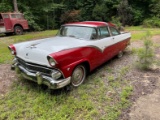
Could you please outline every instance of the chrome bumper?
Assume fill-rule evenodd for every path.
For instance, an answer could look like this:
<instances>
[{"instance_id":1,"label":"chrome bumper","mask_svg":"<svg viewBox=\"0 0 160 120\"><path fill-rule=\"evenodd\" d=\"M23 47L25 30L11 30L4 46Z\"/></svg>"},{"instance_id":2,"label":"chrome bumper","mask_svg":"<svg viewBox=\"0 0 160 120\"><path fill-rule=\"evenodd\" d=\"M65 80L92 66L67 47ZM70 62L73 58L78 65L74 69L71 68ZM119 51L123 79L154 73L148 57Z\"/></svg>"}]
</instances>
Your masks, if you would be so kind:
<instances>
[{"instance_id":1,"label":"chrome bumper","mask_svg":"<svg viewBox=\"0 0 160 120\"><path fill-rule=\"evenodd\" d=\"M15 64L14 67L16 71L16 73L22 76L22 77L32 81L36 82L40 85L43 84L48 86L50 90L51 89L58 89L63 87L69 84L71 80L71 77L65 78L67 79L56 80L51 77L43 75L41 75L43 74L39 72L35 73L32 73L27 70L23 67L17 64Z\"/></svg>"}]
</instances>

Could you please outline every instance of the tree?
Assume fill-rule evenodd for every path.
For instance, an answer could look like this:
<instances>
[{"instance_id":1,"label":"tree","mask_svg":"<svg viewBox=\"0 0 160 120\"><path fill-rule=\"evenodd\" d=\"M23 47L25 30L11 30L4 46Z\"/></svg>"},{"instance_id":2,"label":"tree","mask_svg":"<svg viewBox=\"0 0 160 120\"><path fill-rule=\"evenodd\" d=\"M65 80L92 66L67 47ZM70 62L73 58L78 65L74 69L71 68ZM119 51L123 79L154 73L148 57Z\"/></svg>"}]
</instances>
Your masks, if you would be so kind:
<instances>
[{"instance_id":1,"label":"tree","mask_svg":"<svg viewBox=\"0 0 160 120\"><path fill-rule=\"evenodd\" d=\"M14 10L15 12L19 12L17 2L17 0L13 0Z\"/></svg>"},{"instance_id":2,"label":"tree","mask_svg":"<svg viewBox=\"0 0 160 120\"><path fill-rule=\"evenodd\" d=\"M128 3L128 0L122 0L119 4L117 10L118 10L118 14L123 26L124 26L131 21L132 16L131 13L131 8Z\"/></svg>"},{"instance_id":3,"label":"tree","mask_svg":"<svg viewBox=\"0 0 160 120\"><path fill-rule=\"evenodd\" d=\"M87 20L95 21L93 20L102 21L111 21L113 18L116 23L116 20L119 21L125 25L140 25L142 24L144 20L154 18L156 17L158 24L160 23L159 21L160 15L160 0L39 0L38 2L35 0L0 0L0 12L4 12L13 11L17 12L21 11L24 15L27 20L28 20L30 27L31 30L37 30L54 29L59 28L60 25L66 22L73 21L89 21ZM152 20L155 21L155 19Z\"/></svg>"}]
</instances>

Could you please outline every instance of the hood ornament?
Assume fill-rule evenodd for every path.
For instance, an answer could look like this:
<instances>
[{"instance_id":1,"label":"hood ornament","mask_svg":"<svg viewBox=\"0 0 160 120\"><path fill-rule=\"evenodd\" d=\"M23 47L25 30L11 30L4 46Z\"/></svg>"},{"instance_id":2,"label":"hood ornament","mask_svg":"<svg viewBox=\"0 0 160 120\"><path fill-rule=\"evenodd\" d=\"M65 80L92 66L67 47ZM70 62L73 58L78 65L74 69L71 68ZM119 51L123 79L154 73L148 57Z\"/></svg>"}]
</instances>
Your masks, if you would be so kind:
<instances>
[{"instance_id":1,"label":"hood ornament","mask_svg":"<svg viewBox=\"0 0 160 120\"><path fill-rule=\"evenodd\" d=\"M26 48L32 48L30 49L37 48L36 45L41 44L39 43L34 43L36 44L32 44Z\"/></svg>"}]
</instances>

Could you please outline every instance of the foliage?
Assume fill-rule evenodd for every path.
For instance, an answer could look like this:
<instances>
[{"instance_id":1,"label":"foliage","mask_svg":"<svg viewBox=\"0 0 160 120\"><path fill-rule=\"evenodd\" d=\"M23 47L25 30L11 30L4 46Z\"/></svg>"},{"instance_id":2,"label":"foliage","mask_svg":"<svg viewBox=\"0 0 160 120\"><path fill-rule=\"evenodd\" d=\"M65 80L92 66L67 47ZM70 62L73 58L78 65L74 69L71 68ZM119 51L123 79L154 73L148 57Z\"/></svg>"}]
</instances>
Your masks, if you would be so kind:
<instances>
[{"instance_id":1,"label":"foliage","mask_svg":"<svg viewBox=\"0 0 160 120\"><path fill-rule=\"evenodd\" d=\"M0 2L0 11L5 12L12 11L12 8L9 3L2 2L1 4Z\"/></svg>"},{"instance_id":2,"label":"foliage","mask_svg":"<svg viewBox=\"0 0 160 120\"><path fill-rule=\"evenodd\" d=\"M153 17L160 18L160 0L152 0L152 3L150 4L151 14L152 12L151 16Z\"/></svg>"},{"instance_id":3,"label":"foliage","mask_svg":"<svg viewBox=\"0 0 160 120\"><path fill-rule=\"evenodd\" d=\"M53 29L58 28L62 23L76 21L90 21L88 20L95 21L93 20L100 21L111 21L113 17L118 18L121 23L123 26L128 25L140 25L145 20L152 19L150 18L156 17L157 19L160 18L160 0L128 0L77 0L72 0L72 4L71 5L71 1L61 0L39 0L38 2L34 0L30 0L24 1L17 0L18 4L19 11L24 13L25 17L28 19L31 31L32 30L36 30ZM5 0L0 0L0 12L13 11L13 5L12 0L11 1Z\"/></svg>"},{"instance_id":4,"label":"foliage","mask_svg":"<svg viewBox=\"0 0 160 120\"><path fill-rule=\"evenodd\" d=\"M122 0L119 4L117 8L118 10L118 12L119 18L123 26L127 25L125 24L130 24L132 18L131 9L132 9L130 5L129 7L128 0Z\"/></svg>"},{"instance_id":5,"label":"foliage","mask_svg":"<svg viewBox=\"0 0 160 120\"><path fill-rule=\"evenodd\" d=\"M152 46L153 48L153 44L151 40L151 34L148 32L147 32L145 37L144 38L144 47L139 49L138 52L138 57L139 59L138 66L140 69L144 69L145 70L150 68L150 67L153 63L154 56L154 52Z\"/></svg>"},{"instance_id":6,"label":"foliage","mask_svg":"<svg viewBox=\"0 0 160 120\"><path fill-rule=\"evenodd\" d=\"M75 22L79 20L79 15L80 11L78 10L74 10L70 11L66 11L63 15L62 13L61 20L62 23Z\"/></svg>"},{"instance_id":7,"label":"foliage","mask_svg":"<svg viewBox=\"0 0 160 120\"><path fill-rule=\"evenodd\" d=\"M122 25L120 21L120 18L116 17L113 16L111 22L116 25L116 26L120 31L122 26Z\"/></svg>"},{"instance_id":8,"label":"foliage","mask_svg":"<svg viewBox=\"0 0 160 120\"><path fill-rule=\"evenodd\" d=\"M146 27L155 27L160 28L160 18L156 17L152 17L152 18L147 19L143 21L143 26Z\"/></svg>"}]
</instances>

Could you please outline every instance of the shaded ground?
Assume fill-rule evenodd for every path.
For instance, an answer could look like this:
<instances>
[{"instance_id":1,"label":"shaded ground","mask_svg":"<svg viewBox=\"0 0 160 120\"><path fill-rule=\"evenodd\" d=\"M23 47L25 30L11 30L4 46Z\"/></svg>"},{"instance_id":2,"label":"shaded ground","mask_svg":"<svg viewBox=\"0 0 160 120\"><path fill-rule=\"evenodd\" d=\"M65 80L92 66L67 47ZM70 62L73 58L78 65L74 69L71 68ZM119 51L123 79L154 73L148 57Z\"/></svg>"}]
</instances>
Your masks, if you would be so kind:
<instances>
[{"instance_id":1,"label":"shaded ground","mask_svg":"<svg viewBox=\"0 0 160 120\"><path fill-rule=\"evenodd\" d=\"M160 118L160 92L160 70L159 66L154 66L152 70L148 71L141 71L135 68L134 67L134 63L136 62L137 58L137 57L132 54L131 53L129 49L122 58L114 61L109 64L109 67L113 68L116 72L120 67L124 66L124 67L129 65L131 68L130 70L125 77L125 79L128 79L130 83L134 88L134 90L133 94L130 99L131 100L133 104L131 107L124 111L120 119L125 120L130 120L128 119L135 120L159 120ZM10 65L6 64L0 64L0 96L4 96L6 92L8 92L10 87L14 80L16 80L16 79L14 71L10 71ZM156 53L156 60L160 60L160 45L160 36L154 36L153 39L154 43L157 45L155 53ZM144 42L138 41L132 43L131 48L138 48L142 46ZM103 79L103 74L108 74L106 72L102 73L101 74Z\"/></svg>"}]
</instances>

